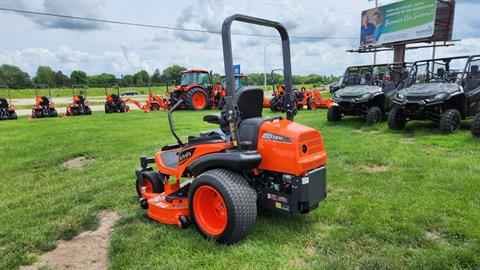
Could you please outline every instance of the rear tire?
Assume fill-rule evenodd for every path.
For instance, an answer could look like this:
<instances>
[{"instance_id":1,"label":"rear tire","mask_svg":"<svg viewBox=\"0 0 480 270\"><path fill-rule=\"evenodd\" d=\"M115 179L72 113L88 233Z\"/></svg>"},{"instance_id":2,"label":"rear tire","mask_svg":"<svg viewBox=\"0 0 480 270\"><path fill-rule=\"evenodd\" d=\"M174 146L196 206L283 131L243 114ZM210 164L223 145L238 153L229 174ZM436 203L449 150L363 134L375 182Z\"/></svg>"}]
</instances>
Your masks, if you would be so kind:
<instances>
[{"instance_id":1,"label":"rear tire","mask_svg":"<svg viewBox=\"0 0 480 270\"><path fill-rule=\"evenodd\" d=\"M154 103L152 105L151 103L150 110L152 111L156 111L160 110L160 106L158 104Z\"/></svg>"},{"instance_id":2,"label":"rear tire","mask_svg":"<svg viewBox=\"0 0 480 270\"><path fill-rule=\"evenodd\" d=\"M136 184L135 183L136 187L137 194L139 197L143 197L142 194L142 188L141 190L142 180L146 188L146 192L151 193L160 193L164 192L164 187L163 182L161 176L158 172L152 171L146 171L142 173L142 175L143 179L138 179L137 177Z\"/></svg>"},{"instance_id":3,"label":"rear tire","mask_svg":"<svg viewBox=\"0 0 480 270\"><path fill-rule=\"evenodd\" d=\"M309 101L307 107L308 110L316 110L317 106L315 102L313 101Z\"/></svg>"},{"instance_id":4,"label":"rear tire","mask_svg":"<svg viewBox=\"0 0 480 270\"><path fill-rule=\"evenodd\" d=\"M212 239L219 243L226 244L232 244L240 241L246 237L251 231L256 219L257 213L257 195L255 190L250 186L245 178L236 172L224 169L214 169L203 173L194 180L190 188L189 195L190 215L195 225L200 233L207 238Z\"/></svg>"},{"instance_id":5,"label":"rear tire","mask_svg":"<svg viewBox=\"0 0 480 270\"><path fill-rule=\"evenodd\" d=\"M203 110L208 109L210 108L210 104L209 97L206 91L203 89L199 87L194 87L186 92L186 96L185 101L188 109L197 111L198 110Z\"/></svg>"},{"instance_id":6,"label":"rear tire","mask_svg":"<svg viewBox=\"0 0 480 270\"><path fill-rule=\"evenodd\" d=\"M270 108L272 112L278 112L282 111L283 107L283 101L278 99L277 97L272 97L272 99L270 101Z\"/></svg>"},{"instance_id":7,"label":"rear tire","mask_svg":"<svg viewBox=\"0 0 480 270\"><path fill-rule=\"evenodd\" d=\"M56 109L50 109L49 116L52 117L58 117L58 113L57 113Z\"/></svg>"},{"instance_id":8,"label":"rear tire","mask_svg":"<svg viewBox=\"0 0 480 270\"><path fill-rule=\"evenodd\" d=\"M375 125L381 123L382 119L382 110L378 106L374 106L370 108L369 108L365 117L366 119L366 124L369 125Z\"/></svg>"},{"instance_id":9,"label":"rear tire","mask_svg":"<svg viewBox=\"0 0 480 270\"><path fill-rule=\"evenodd\" d=\"M449 109L442 113L439 125L440 131L445 134L449 134L458 131L460 127L461 115L458 109Z\"/></svg>"},{"instance_id":10,"label":"rear tire","mask_svg":"<svg viewBox=\"0 0 480 270\"><path fill-rule=\"evenodd\" d=\"M471 130L472 135L478 137L480 137L480 113L478 113L473 123Z\"/></svg>"},{"instance_id":11,"label":"rear tire","mask_svg":"<svg viewBox=\"0 0 480 270\"><path fill-rule=\"evenodd\" d=\"M86 106L85 109L84 113L85 111L85 115L91 115L92 113L91 108Z\"/></svg>"},{"instance_id":12,"label":"rear tire","mask_svg":"<svg viewBox=\"0 0 480 270\"><path fill-rule=\"evenodd\" d=\"M341 120L342 119L342 115L340 111L338 106L333 106L329 108L327 114L327 120L330 122L337 122Z\"/></svg>"},{"instance_id":13,"label":"rear tire","mask_svg":"<svg viewBox=\"0 0 480 270\"><path fill-rule=\"evenodd\" d=\"M400 130L404 129L407 121L402 108L398 106L394 106L391 110L388 115L388 125L390 129L395 130Z\"/></svg>"},{"instance_id":14,"label":"rear tire","mask_svg":"<svg viewBox=\"0 0 480 270\"><path fill-rule=\"evenodd\" d=\"M127 111L126 109L126 105L123 103L119 103L118 108L119 108L119 112L122 113L126 112Z\"/></svg>"},{"instance_id":15,"label":"rear tire","mask_svg":"<svg viewBox=\"0 0 480 270\"><path fill-rule=\"evenodd\" d=\"M16 112L14 112L10 114L9 113L8 118L10 120L16 120L18 117Z\"/></svg>"},{"instance_id":16,"label":"rear tire","mask_svg":"<svg viewBox=\"0 0 480 270\"><path fill-rule=\"evenodd\" d=\"M105 106L105 113L113 113L113 108L111 104L110 103L106 103Z\"/></svg>"}]
</instances>

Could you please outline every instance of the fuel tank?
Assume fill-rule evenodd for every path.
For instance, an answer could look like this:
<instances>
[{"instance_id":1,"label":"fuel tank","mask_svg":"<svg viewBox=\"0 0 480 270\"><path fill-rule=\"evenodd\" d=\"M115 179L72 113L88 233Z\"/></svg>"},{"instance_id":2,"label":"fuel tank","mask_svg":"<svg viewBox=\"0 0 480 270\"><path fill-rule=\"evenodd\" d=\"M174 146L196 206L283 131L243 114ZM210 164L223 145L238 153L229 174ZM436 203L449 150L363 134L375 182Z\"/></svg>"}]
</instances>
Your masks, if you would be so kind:
<instances>
[{"instance_id":1,"label":"fuel tank","mask_svg":"<svg viewBox=\"0 0 480 270\"><path fill-rule=\"evenodd\" d=\"M272 121L266 121L260 126L257 147L257 151L261 154L262 158L259 169L285 173L298 176L304 175L309 171L326 165L327 158L321 135L318 130L284 119L277 119Z\"/></svg>"}]
</instances>

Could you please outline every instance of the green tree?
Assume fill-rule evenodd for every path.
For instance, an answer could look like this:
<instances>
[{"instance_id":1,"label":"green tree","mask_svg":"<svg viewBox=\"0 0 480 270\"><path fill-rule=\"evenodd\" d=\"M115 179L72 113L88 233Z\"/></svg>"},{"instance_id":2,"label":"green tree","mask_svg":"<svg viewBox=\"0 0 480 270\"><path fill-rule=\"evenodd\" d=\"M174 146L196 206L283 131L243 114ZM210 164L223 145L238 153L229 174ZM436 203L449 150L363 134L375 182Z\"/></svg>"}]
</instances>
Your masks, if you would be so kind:
<instances>
[{"instance_id":1,"label":"green tree","mask_svg":"<svg viewBox=\"0 0 480 270\"><path fill-rule=\"evenodd\" d=\"M54 87L56 86L55 81L55 72L48 66L39 66L36 71L36 75L34 78L34 83L37 84L46 84L50 86L50 87Z\"/></svg>"},{"instance_id":2,"label":"green tree","mask_svg":"<svg viewBox=\"0 0 480 270\"><path fill-rule=\"evenodd\" d=\"M159 69L157 67L154 72L152 76L151 77L151 82L154 84L158 84L162 82L163 81L163 77Z\"/></svg>"},{"instance_id":3,"label":"green tree","mask_svg":"<svg viewBox=\"0 0 480 270\"><path fill-rule=\"evenodd\" d=\"M54 75L55 86L59 87L60 86L68 86L69 84L69 77L64 74L60 71L56 71Z\"/></svg>"},{"instance_id":4,"label":"green tree","mask_svg":"<svg viewBox=\"0 0 480 270\"><path fill-rule=\"evenodd\" d=\"M131 75L125 75L120 81L120 83L119 81L120 86L125 87L133 86L134 85L133 76Z\"/></svg>"},{"instance_id":5,"label":"green tree","mask_svg":"<svg viewBox=\"0 0 480 270\"><path fill-rule=\"evenodd\" d=\"M163 74L165 78L165 82L171 82L169 81L174 80L177 82L175 83L180 83L181 77L181 71L187 70L187 68L178 65L174 65L167 68L163 71Z\"/></svg>"},{"instance_id":6,"label":"green tree","mask_svg":"<svg viewBox=\"0 0 480 270\"><path fill-rule=\"evenodd\" d=\"M144 70L141 70L133 75L133 81L136 86L146 86L150 81L150 76L148 72Z\"/></svg>"},{"instance_id":7,"label":"green tree","mask_svg":"<svg viewBox=\"0 0 480 270\"><path fill-rule=\"evenodd\" d=\"M75 70L71 72L70 77L70 82L73 84L88 84L88 78L86 73L82 71L78 70Z\"/></svg>"},{"instance_id":8,"label":"green tree","mask_svg":"<svg viewBox=\"0 0 480 270\"><path fill-rule=\"evenodd\" d=\"M11 88L17 89L31 87L31 82L30 77L27 72L23 72L20 68L16 67L18 66L8 65L5 64L0 66L0 85L5 85Z\"/></svg>"},{"instance_id":9,"label":"green tree","mask_svg":"<svg viewBox=\"0 0 480 270\"><path fill-rule=\"evenodd\" d=\"M115 76L116 75L111 74L103 73L102 74L96 75L88 76L88 81L90 86L102 87L106 85L110 85L115 83L117 80Z\"/></svg>"}]
</instances>

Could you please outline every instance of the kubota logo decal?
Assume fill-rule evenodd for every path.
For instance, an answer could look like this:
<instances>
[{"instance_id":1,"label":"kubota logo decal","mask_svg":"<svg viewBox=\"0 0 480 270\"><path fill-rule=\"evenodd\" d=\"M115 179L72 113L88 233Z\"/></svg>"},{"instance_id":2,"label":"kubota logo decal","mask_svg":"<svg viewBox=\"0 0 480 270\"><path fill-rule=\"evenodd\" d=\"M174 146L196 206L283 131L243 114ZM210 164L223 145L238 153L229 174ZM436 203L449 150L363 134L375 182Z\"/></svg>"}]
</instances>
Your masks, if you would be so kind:
<instances>
[{"instance_id":1,"label":"kubota logo decal","mask_svg":"<svg viewBox=\"0 0 480 270\"><path fill-rule=\"evenodd\" d=\"M267 133L269 132L265 133L262 136L263 139L278 141L280 142L291 143L291 139L290 138L279 135L278 135L271 133Z\"/></svg>"},{"instance_id":2,"label":"kubota logo decal","mask_svg":"<svg viewBox=\"0 0 480 270\"><path fill-rule=\"evenodd\" d=\"M192 157L195 150L195 148L191 148L189 149L188 149L179 153L178 157L179 163L182 163L186 161L191 157Z\"/></svg>"}]
</instances>

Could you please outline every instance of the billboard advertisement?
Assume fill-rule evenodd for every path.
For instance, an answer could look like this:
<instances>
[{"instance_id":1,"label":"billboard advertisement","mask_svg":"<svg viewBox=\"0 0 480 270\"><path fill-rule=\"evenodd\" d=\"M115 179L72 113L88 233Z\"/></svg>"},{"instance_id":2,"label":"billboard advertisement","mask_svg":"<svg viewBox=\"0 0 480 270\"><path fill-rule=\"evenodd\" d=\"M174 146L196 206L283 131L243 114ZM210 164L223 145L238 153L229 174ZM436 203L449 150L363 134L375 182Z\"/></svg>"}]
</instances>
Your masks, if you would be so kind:
<instances>
[{"instance_id":1,"label":"billboard advertisement","mask_svg":"<svg viewBox=\"0 0 480 270\"><path fill-rule=\"evenodd\" d=\"M367 10L362 12L361 21L360 47L377 46L384 44L432 37L434 34L436 10L436 0L406 0L394 3Z\"/></svg>"}]
</instances>

